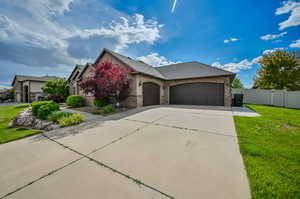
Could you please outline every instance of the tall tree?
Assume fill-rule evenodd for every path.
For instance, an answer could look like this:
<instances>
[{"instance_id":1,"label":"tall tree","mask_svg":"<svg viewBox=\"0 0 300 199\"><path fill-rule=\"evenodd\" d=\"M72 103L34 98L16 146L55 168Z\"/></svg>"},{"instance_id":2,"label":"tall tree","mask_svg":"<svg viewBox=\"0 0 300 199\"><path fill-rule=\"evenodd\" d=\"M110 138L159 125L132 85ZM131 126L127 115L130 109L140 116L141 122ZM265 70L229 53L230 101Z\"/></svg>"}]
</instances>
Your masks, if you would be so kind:
<instances>
[{"instance_id":1,"label":"tall tree","mask_svg":"<svg viewBox=\"0 0 300 199\"><path fill-rule=\"evenodd\" d=\"M57 79L59 78L52 80L46 82L46 83L42 88L43 92L46 93L47 96L53 100L57 102L64 102L66 99L68 95L68 86L67 81L63 79Z\"/></svg>"},{"instance_id":2,"label":"tall tree","mask_svg":"<svg viewBox=\"0 0 300 199\"><path fill-rule=\"evenodd\" d=\"M85 93L92 93L96 99L103 99L111 97L116 98L123 98L119 100L122 100L128 97L124 93L129 87L130 80L129 75L132 70L131 68L118 66L114 64L110 61L103 61L94 67L94 74L92 78L80 80L82 81L79 84Z\"/></svg>"},{"instance_id":3,"label":"tall tree","mask_svg":"<svg viewBox=\"0 0 300 199\"><path fill-rule=\"evenodd\" d=\"M286 52L281 50L277 50L277 51L269 53L263 55L259 62L261 64L261 68L258 70L256 79L253 88L272 89L279 89L296 90L300 90L300 84L299 86L300 78L300 64L299 59L294 52Z\"/></svg>"},{"instance_id":4,"label":"tall tree","mask_svg":"<svg viewBox=\"0 0 300 199\"><path fill-rule=\"evenodd\" d=\"M232 88L244 88L244 86L240 79L237 77L233 80L232 84Z\"/></svg>"}]
</instances>

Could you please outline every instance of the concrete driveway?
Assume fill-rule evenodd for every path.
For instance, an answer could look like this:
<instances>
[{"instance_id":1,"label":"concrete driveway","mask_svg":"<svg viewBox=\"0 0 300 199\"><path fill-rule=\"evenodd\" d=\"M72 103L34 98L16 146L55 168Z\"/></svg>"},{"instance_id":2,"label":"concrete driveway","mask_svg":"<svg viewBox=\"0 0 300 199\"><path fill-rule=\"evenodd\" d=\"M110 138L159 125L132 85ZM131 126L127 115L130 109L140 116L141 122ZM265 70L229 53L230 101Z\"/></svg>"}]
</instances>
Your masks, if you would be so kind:
<instances>
[{"instance_id":1,"label":"concrete driveway","mask_svg":"<svg viewBox=\"0 0 300 199\"><path fill-rule=\"evenodd\" d=\"M232 116L232 108L218 107L167 106L144 109L115 120L97 121L94 125L75 134L68 134L58 137L52 136L52 132L5 144L0 145L0 198L62 198L66 199L87 198L103 198L107 199L124 198L184 198L208 198L214 199L223 198L238 199L250 198L250 192L245 171L240 153Z\"/></svg>"}]
</instances>

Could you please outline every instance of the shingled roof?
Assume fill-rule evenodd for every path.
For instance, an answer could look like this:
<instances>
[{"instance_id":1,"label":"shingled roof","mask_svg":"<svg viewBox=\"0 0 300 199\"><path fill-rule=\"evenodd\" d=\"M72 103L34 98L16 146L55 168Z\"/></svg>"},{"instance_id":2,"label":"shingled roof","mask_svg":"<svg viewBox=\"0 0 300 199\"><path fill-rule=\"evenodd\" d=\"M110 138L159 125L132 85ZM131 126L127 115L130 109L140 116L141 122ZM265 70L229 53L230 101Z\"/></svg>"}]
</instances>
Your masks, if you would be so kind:
<instances>
[{"instance_id":1,"label":"shingled roof","mask_svg":"<svg viewBox=\"0 0 300 199\"><path fill-rule=\"evenodd\" d=\"M162 79L164 79L164 77L160 72L150 65L138 60L135 60L131 58L112 51L108 49L104 49L100 56L98 58L95 63L97 63L104 53L105 52L106 52L112 55L120 61L128 66L132 67L135 71L140 73L148 75Z\"/></svg>"},{"instance_id":2,"label":"shingled roof","mask_svg":"<svg viewBox=\"0 0 300 199\"><path fill-rule=\"evenodd\" d=\"M104 49L98 58L96 59L95 64L101 59L105 52L110 54L124 64L133 68L135 72L147 75L161 79L166 80L186 79L195 78L213 77L222 76L233 76L236 74L231 72L214 67L202 63L196 62L190 62L180 63L169 65L158 67L154 67L141 61L132 59L133 58L128 57L112 51L108 49L104 48Z\"/></svg>"},{"instance_id":3,"label":"shingled roof","mask_svg":"<svg viewBox=\"0 0 300 199\"><path fill-rule=\"evenodd\" d=\"M201 63L197 62L193 61L195 62L190 62L174 64L154 68L157 69L163 75L166 80L186 79L193 78L199 78L208 77L223 76L234 75L234 73L227 71L214 67Z\"/></svg>"},{"instance_id":4,"label":"shingled roof","mask_svg":"<svg viewBox=\"0 0 300 199\"><path fill-rule=\"evenodd\" d=\"M76 70L78 68L80 72L80 73L84 70L86 65L82 65L76 64L74 68L68 78L67 81L69 81L73 74Z\"/></svg>"},{"instance_id":5,"label":"shingled roof","mask_svg":"<svg viewBox=\"0 0 300 199\"><path fill-rule=\"evenodd\" d=\"M28 81L26 80L33 81L46 81L44 82L59 78L60 79L61 79L60 77L52 76L44 76L40 77L34 76L16 75L15 76L11 85L13 86L13 85L16 80L19 81Z\"/></svg>"}]
</instances>

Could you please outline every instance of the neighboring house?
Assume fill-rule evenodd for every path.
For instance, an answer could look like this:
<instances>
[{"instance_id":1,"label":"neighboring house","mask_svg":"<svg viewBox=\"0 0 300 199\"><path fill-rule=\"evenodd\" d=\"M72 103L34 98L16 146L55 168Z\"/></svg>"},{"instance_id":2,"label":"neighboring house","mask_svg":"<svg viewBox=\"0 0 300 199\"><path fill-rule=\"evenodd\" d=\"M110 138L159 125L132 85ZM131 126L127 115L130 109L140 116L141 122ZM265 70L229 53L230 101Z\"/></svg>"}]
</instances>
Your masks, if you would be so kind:
<instances>
[{"instance_id":1,"label":"neighboring house","mask_svg":"<svg viewBox=\"0 0 300 199\"><path fill-rule=\"evenodd\" d=\"M47 81L52 80L59 77L51 76L47 76L39 77L31 76L15 75L14 80L13 78L12 87L14 88L15 96L14 94L15 100L15 102L22 102L29 103L34 101L38 101L40 99L44 96L42 89L42 87Z\"/></svg>"},{"instance_id":2,"label":"neighboring house","mask_svg":"<svg viewBox=\"0 0 300 199\"><path fill-rule=\"evenodd\" d=\"M68 78L67 81L68 81L69 89L69 94L71 95L75 95L79 94L79 89L78 85L79 75L85 67L84 65L76 65L72 72Z\"/></svg>"},{"instance_id":3,"label":"neighboring house","mask_svg":"<svg viewBox=\"0 0 300 199\"><path fill-rule=\"evenodd\" d=\"M190 62L174 64L160 67L153 67L141 61L138 61L126 56L121 55L108 49L104 49L96 60L94 64L107 60L121 67L124 66L128 66L132 68L129 96L123 104L129 107L138 107L151 105L166 104L197 105L206 105L231 106L231 83L235 76L234 73L197 62ZM93 75L92 69L93 65L87 64L76 77L77 81L90 77ZM85 96L87 103L92 104L93 97L85 95L80 88L77 87L78 94ZM77 65L71 75L78 71L78 67Z\"/></svg>"},{"instance_id":4,"label":"neighboring house","mask_svg":"<svg viewBox=\"0 0 300 199\"><path fill-rule=\"evenodd\" d=\"M7 99L8 97L7 98L8 94L8 89L0 89L0 102L1 102Z\"/></svg>"}]
</instances>

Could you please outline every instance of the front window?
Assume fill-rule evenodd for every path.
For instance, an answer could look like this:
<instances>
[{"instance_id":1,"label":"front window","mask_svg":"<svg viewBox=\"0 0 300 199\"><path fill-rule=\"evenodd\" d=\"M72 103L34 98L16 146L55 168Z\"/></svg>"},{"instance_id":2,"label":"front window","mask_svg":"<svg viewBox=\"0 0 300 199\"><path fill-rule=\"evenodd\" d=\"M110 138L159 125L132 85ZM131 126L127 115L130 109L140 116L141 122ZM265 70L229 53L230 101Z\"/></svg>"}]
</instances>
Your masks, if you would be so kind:
<instances>
[{"instance_id":1,"label":"front window","mask_svg":"<svg viewBox=\"0 0 300 199\"><path fill-rule=\"evenodd\" d=\"M72 87L72 94L77 95L78 93L77 86L77 82L75 82L77 81L73 82Z\"/></svg>"}]
</instances>

